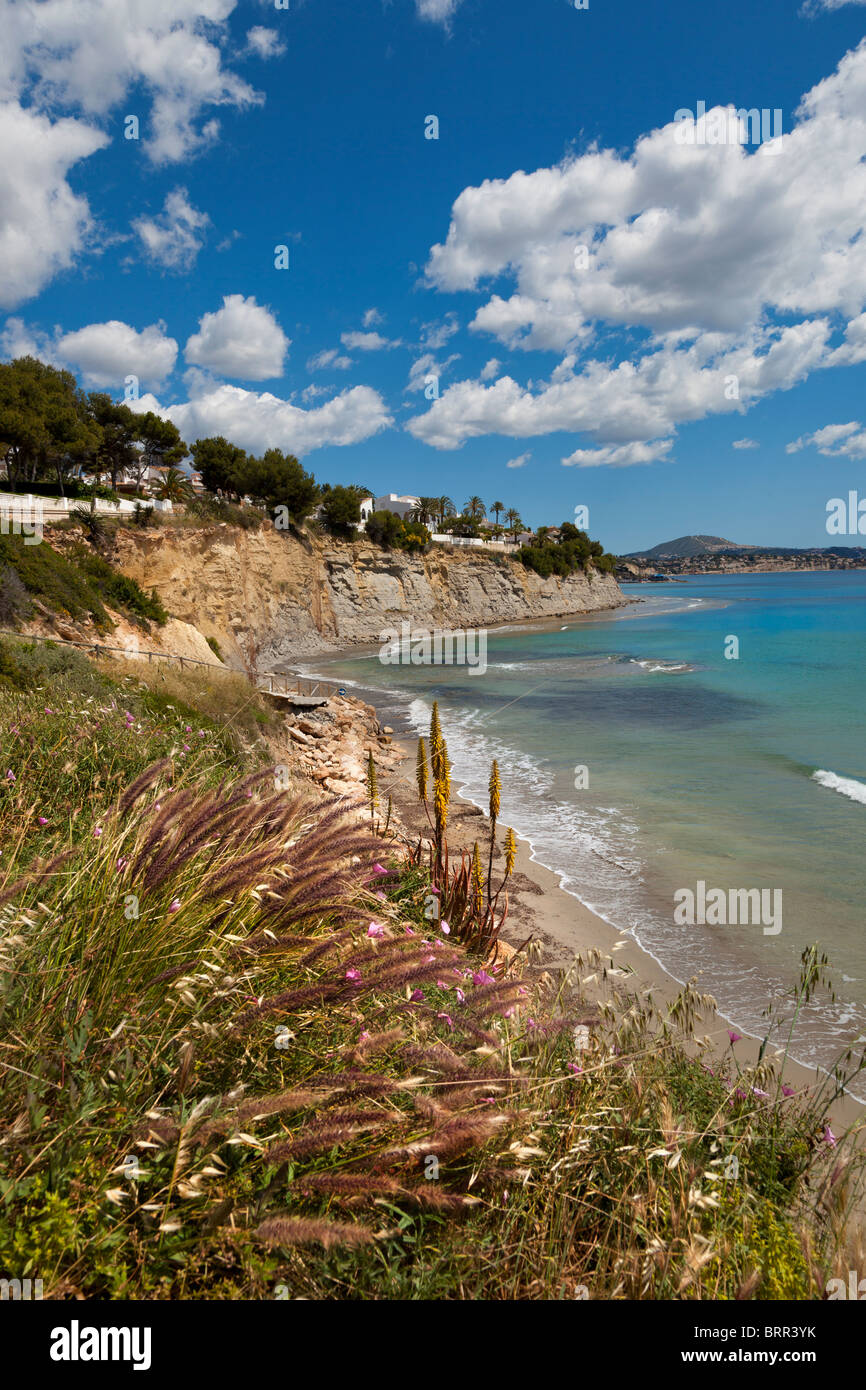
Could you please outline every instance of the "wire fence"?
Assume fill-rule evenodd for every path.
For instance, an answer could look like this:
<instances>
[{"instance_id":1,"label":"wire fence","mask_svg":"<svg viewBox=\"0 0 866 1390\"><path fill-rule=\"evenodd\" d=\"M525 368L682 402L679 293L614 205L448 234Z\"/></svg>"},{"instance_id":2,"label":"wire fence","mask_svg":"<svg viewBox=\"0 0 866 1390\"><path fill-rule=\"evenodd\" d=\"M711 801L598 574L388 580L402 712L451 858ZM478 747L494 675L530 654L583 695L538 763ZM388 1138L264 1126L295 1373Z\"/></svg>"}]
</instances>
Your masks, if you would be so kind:
<instances>
[{"instance_id":1,"label":"wire fence","mask_svg":"<svg viewBox=\"0 0 866 1390\"><path fill-rule=\"evenodd\" d=\"M264 693L284 697L295 695L305 698L321 697L327 698L336 694L347 694L338 682L319 678L306 678L292 674L254 672L252 677L246 672L234 670L222 663L205 661L170 653L118 646L98 641L81 641L21 633L14 630L0 628L0 636L9 636L21 641L34 641L71 646L91 654L118 653L129 659L144 659L179 663L180 667L201 667L233 676L242 675Z\"/></svg>"},{"instance_id":2,"label":"wire fence","mask_svg":"<svg viewBox=\"0 0 866 1390\"><path fill-rule=\"evenodd\" d=\"M20 641L36 641L62 645L67 645L96 654L104 652L118 652L131 659L144 658L179 662L181 666L200 666L230 674L243 674L232 670L221 663L204 661L197 659L159 651L149 651L136 647L131 648L118 646L96 641L80 641L23 633L6 629L0 629L0 635L12 637Z\"/></svg>"}]
</instances>

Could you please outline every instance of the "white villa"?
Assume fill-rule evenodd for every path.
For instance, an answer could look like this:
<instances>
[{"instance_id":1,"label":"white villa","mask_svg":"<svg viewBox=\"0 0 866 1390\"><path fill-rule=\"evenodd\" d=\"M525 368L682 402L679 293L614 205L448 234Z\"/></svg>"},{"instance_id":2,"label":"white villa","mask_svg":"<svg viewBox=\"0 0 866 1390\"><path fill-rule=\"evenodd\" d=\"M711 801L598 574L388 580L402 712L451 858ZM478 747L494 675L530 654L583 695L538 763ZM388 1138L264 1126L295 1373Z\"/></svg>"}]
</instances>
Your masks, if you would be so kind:
<instances>
[{"instance_id":1,"label":"white villa","mask_svg":"<svg viewBox=\"0 0 866 1390\"><path fill-rule=\"evenodd\" d=\"M404 519L420 505L420 498L409 495L399 495L390 493L373 499L365 499L365 503L371 504L367 516L374 510L379 511L390 511ZM362 518L367 519L364 515L364 504L362 504Z\"/></svg>"},{"instance_id":2,"label":"white villa","mask_svg":"<svg viewBox=\"0 0 866 1390\"><path fill-rule=\"evenodd\" d=\"M420 504L420 498L409 495L399 495L391 493L376 498L369 496L362 499L360 503L361 520L358 529L363 531L371 514L375 511L391 511L403 519L409 516Z\"/></svg>"}]
</instances>

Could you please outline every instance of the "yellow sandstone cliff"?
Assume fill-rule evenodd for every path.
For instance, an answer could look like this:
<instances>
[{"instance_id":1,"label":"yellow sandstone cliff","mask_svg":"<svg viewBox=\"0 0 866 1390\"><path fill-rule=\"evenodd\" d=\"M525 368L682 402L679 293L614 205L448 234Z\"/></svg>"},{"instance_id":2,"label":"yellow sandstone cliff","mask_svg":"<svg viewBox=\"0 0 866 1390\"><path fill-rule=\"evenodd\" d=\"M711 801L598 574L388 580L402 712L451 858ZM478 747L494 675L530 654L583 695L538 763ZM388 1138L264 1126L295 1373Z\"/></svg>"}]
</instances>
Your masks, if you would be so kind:
<instances>
[{"instance_id":1,"label":"yellow sandstone cliff","mask_svg":"<svg viewBox=\"0 0 866 1390\"><path fill-rule=\"evenodd\" d=\"M513 559L436 546L425 557L384 550L364 540L350 544L311 535L298 539L266 525L255 531L222 524L200 529L172 528L119 532L115 562L145 589L154 588L170 613L217 640L228 664L266 670L326 649L383 640L381 634L405 620L423 628L477 628L501 623L564 616L618 606L625 601L613 576L598 572L543 579Z\"/></svg>"}]
</instances>

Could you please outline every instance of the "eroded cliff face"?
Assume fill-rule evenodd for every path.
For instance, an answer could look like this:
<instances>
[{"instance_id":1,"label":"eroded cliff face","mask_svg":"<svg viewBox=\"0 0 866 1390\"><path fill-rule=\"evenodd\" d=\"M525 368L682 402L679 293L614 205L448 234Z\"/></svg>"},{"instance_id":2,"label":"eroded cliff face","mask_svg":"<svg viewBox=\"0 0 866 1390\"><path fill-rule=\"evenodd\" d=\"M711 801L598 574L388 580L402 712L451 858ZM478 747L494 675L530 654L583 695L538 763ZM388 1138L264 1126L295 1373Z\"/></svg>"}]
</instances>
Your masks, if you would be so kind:
<instances>
[{"instance_id":1,"label":"eroded cliff face","mask_svg":"<svg viewBox=\"0 0 866 1390\"><path fill-rule=\"evenodd\" d=\"M267 525L254 532L223 525L204 529L166 529L119 534L116 562L145 588L155 588L170 613L217 639L229 664L268 670L323 650L382 640L384 630L398 628L404 619L422 628L476 628L507 622L577 614L621 605L625 601L613 576L599 573L543 579L510 559L497 560L482 554L436 546L424 557L385 551L364 541L348 544L312 536L299 541Z\"/></svg>"}]
</instances>

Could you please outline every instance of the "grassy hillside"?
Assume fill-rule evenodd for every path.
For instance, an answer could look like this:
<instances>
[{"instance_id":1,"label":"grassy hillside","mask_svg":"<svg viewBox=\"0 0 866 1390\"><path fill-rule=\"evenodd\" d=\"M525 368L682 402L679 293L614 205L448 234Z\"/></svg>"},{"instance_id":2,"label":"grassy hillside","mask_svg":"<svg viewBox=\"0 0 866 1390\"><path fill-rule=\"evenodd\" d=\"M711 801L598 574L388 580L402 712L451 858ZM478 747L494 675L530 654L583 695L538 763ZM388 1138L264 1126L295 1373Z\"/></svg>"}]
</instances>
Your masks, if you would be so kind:
<instances>
[{"instance_id":1,"label":"grassy hillside","mask_svg":"<svg viewBox=\"0 0 866 1390\"><path fill-rule=\"evenodd\" d=\"M785 1095L768 1064L752 1073L693 1054L702 1001L690 988L663 1017L645 1000L613 997L626 982L609 959L577 960L568 978L540 977L522 955L511 965L472 950L430 916L431 868L373 815L361 820L293 778L290 761L274 768L259 733L276 734L272 715L240 678L164 678L28 644L0 643L0 1063L5 1073L0 1100L0 1266L8 1277L42 1278L46 1297L155 1298L814 1298L851 1257L844 1222L857 1171L850 1154L824 1134L825 1101ZM452 864L440 891L454 903L453 881L468 866ZM822 962L806 961L808 989L819 988ZM600 1008L589 999L605 976L610 989Z\"/></svg>"},{"instance_id":2,"label":"grassy hillside","mask_svg":"<svg viewBox=\"0 0 866 1390\"><path fill-rule=\"evenodd\" d=\"M91 619L99 630L106 631L113 627L105 605L147 628L151 622L164 624L168 615L156 595L147 595L135 581L122 574L100 553L82 541L75 542L63 553L44 540L37 545L28 545L23 536L0 535L0 626L13 626L32 615L34 598L59 617Z\"/></svg>"}]
</instances>

